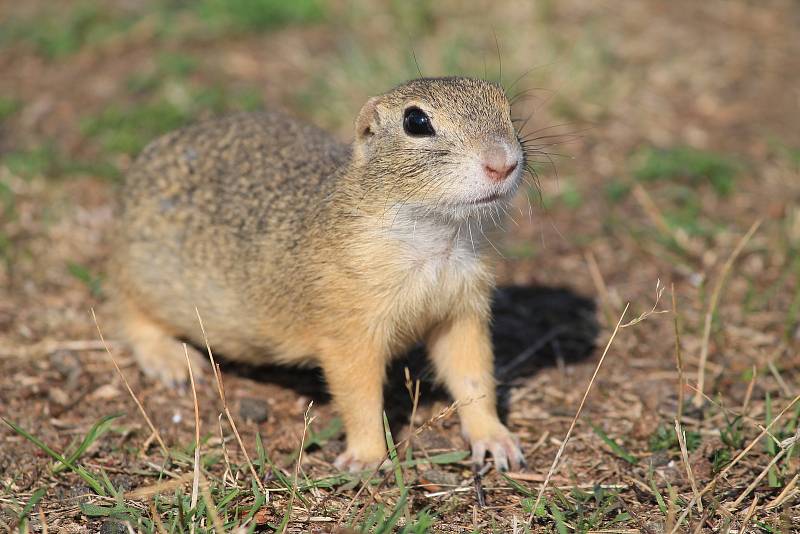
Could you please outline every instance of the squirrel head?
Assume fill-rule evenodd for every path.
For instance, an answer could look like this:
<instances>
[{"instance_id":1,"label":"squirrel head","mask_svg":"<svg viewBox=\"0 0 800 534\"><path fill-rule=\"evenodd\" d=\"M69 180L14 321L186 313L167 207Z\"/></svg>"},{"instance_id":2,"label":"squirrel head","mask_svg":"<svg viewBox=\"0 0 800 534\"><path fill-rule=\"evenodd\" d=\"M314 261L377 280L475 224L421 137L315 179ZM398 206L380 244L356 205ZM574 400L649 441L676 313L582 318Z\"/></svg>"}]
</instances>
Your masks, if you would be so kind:
<instances>
[{"instance_id":1,"label":"squirrel head","mask_svg":"<svg viewBox=\"0 0 800 534\"><path fill-rule=\"evenodd\" d=\"M391 205L419 208L425 212L460 218L479 213L511 198L518 188L525 166L524 153L511 117L510 104L502 87L497 84L470 78L450 77L417 79L405 83L382 95L370 98L360 111L355 124L355 138L353 146L353 163L368 188L381 191Z\"/></svg>"}]
</instances>

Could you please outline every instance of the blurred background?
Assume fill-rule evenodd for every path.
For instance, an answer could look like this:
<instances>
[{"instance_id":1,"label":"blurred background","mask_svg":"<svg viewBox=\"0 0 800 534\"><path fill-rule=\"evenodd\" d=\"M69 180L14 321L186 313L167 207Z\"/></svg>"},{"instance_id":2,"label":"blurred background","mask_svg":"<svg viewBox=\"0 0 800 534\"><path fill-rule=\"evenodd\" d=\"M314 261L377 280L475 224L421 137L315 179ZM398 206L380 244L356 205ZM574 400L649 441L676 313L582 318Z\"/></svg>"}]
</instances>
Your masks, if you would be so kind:
<instances>
[{"instance_id":1,"label":"blurred background","mask_svg":"<svg viewBox=\"0 0 800 534\"><path fill-rule=\"evenodd\" d=\"M6 294L0 305L0 326L19 319L18 293L27 284L50 289L26 294L27 305L63 292L79 279L97 295L101 288L102 230L110 222L112 190L135 155L155 136L195 120L231 111L281 107L329 129L344 141L350 138L352 120L365 99L417 75L470 75L501 81L515 98L515 116L527 121L523 132L538 138L548 156L539 157L540 191L528 191L536 220L528 218L527 199L520 200L524 214L502 241L504 257L519 261L504 273L521 281L565 283L562 271L552 276L544 268L554 256L596 241L601 262L603 243L623 239L636 248L613 246L654 261L673 254L670 269L697 270L684 256L712 249L720 230L747 227L758 215L794 221L800 146L800 40L796 31L800 10L794 1L677 2L637 1L620 8L612 2L554 1L467 2L295 0L100 1L0 2L0 203L0 286ZM622 257L610 269L633 284ZM525 260L536 258L537 270L531 273Z\"/></svg>"},{"instance_id":2,"label":"blurred background","mask_svg":"<svg viewBox=\"0 0 800 534\"><path fill-rule=\"evenodd\" d=\"M195 120L232 111L280 107L330 130L343 141L350 139L353 119L366 99L418 74L478 76L501 82L515 99L514 112L544 154L537 158L538 185L521 192L504 230L495 236L500 283L566 288L597 300L601 324L612 327L628 300L637 314L652 307L658 279L665 288L674 283L688 373L695 375L703 342L703 318L710 305L714 284L728 273L712 329L706 389L739 406L755 369L760 370L752 398L786 397L797 390L800 295L800 3L792 0L561 1L245 0L26 0L0 0L0 354L0 367L12 381L0 385L6 413L21 413L35 426L70 402L45 391L66 376L48 356L60 340L95 339L88 308L101 302L116 186L134 157L154 137ZM662 409L675 403L672 318L656 316L623 339L587 413L634 451L652 451L652 437L672 422ZM595 364L591 362L546 370L525 382L511 406L510 421L528 445L550 430L558 436L564 429L563 405L572 406ZM570 457L572 472L593 472L594 454L579 455L599 443L590 431ZM739 240L757 219L763 221L731 272L722 267ZM535 473L546 469L555 450L549 441L530 459ZM101 353L81 358L85 374L109 368ZM94 390L81 381L58 386L69 400ZM290 406L297 401L289 392L257 390ZM89 420L109 409L89 403L78 416ZM659 306L670 309L669 290Z\"/></svg>"}]
</instances>

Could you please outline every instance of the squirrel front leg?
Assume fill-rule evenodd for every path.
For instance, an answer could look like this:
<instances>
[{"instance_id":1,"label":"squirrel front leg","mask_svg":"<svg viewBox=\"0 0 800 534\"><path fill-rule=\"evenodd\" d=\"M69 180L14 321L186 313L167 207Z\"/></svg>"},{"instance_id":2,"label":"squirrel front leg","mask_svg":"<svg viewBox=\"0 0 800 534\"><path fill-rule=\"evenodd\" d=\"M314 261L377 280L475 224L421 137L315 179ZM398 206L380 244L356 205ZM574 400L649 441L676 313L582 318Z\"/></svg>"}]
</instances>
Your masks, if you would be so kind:
<instances>
[{"instance_id":1,"label":"squirrel front leg","mask_svg":"<svg viewBox=\"0 0 800 534\"><path fill-rule=\"evenodd\" d=\"M493 373L493 355L487 318L475 313L451 318L434 329L428 340L428 350L439 378L459 404L458 408L463 434L471 446L473 463L483 464L486 453L490 451L499 470L507 470L509 466L515 471L526 462L518 444L518 440L499 420L496 407L495 383Z\"/></svg>"},{"instance_id":2,"label":"squirrel front leg","mask_svg":"<svg viewBox=\"0 0 800 534\"><path fill-rule=\"evenodd\" d=\"M387 451L383 426L383 387L387 357L387 352L372 342L353 343L354 336L345 342L330 341L321 351L321 365L336 408L344 423L347 445L346 450L335 461L336 467L343 470L358 471L374 467L385 459Z\"/></svg>"}]
</instances>

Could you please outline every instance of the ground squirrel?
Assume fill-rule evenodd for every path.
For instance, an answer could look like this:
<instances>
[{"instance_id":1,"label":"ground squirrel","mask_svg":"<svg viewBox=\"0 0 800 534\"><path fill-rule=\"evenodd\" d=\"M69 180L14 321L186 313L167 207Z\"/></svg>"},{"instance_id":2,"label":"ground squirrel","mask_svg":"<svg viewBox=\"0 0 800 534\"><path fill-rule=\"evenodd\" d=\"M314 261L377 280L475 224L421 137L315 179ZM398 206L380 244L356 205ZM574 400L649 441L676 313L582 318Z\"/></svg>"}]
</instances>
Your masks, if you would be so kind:
<instances>
[{"instance_id":1,"label":"ground squirrel","mask_svg":"<svg viewBox=\"0 0 800 534\"><path fill-rule=\"evenodd\" d=\"M490 296L493 280L480 225L482 216L495 216L516 192L525 168L525 159L504 90L497 84L475 79L453 77L414 79L366 102L355 121L355 140L347 147L325 132L277 112L246 113L203 122L166 135L149 145L131 168L124 183L117 246L108 272L121 330L145 373L170 383L185 379L186 361L178 338L203 343L194 307L198 307L213 347L229 359L254 363L315 364L321 367L347 434L347 447L335 464L354 471L385 458L386 448L382 423L382 389L388 360L424 340L437 375L458 402L461 428L478 463L490 452L497 467L516 469L525 461L515 438L497 416L489 330Z\"/></svg>"}]
</instances>

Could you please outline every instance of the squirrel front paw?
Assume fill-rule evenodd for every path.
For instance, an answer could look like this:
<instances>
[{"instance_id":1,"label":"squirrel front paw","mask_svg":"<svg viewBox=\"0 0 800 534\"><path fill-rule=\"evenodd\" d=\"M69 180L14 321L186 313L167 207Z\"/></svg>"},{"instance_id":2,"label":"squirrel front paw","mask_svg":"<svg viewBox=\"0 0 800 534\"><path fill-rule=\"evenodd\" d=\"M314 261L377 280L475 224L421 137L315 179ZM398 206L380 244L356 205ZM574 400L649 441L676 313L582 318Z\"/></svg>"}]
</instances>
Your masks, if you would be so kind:
<instances>
[{"instance_id":1,"label":"squirrel front paw","mask_svg":"<svg viewBox=\"0 0 800 534\"><path fill-rule=\"evenodd\" d=\"M485 463L487 453L491 453L496 468L500 471L508 471L510 466L511 471L516 471L526 466L526 461L519 444L519 439L497 420L490 428L475 432L468 432L465 438L469 441L472 452L471 461L475 464L481 466Z\"/></svg>"},{"instance_id":2,"label":"squirrel front paw","mask_svg":"<svg viewBox=\"0 0 800 534\"><path fill-rule=\"evenodd\" d=\"M337 456L334 462L334 466L341 471L348 471L352 473L375 469L380 466L381 471L391 466L391 462L387 457L385 450L376 449L371 451L348 447L346 451Z\"/></svg>"}]
</instances>

